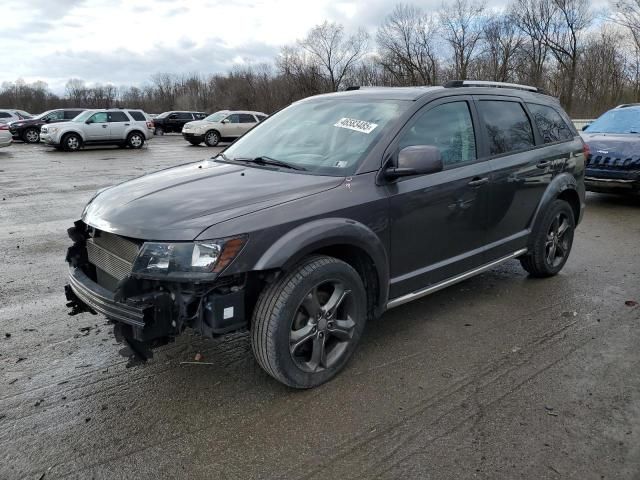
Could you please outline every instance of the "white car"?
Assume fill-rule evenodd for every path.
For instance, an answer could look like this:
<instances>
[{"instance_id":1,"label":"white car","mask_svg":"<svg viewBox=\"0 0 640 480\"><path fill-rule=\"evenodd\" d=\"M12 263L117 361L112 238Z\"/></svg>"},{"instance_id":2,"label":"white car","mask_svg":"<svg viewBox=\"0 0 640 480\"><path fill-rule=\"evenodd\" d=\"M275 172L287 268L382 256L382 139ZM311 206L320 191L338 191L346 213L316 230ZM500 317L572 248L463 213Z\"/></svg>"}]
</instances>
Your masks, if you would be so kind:
<instances>
[{"instance_id":1,"label":"white car","mask_svg":"<svg viewBox=\"0 0 640 480\"><path fill-rule=\"evenodd\" d=\"M4 147L8 147L12 143L13 139L12 140L12 135L7 124L0 124L0 148Z\"/></svg>"},{"instance_id":2,"label":"white car","mask_svg":"<svg viewBox=\"0 0 640 480\"><path fill-rule=\"evenodd\" d=\"M94 109L85 111L71 121L41 126L40 140L58 149L63 149L67 151L77 151L84 145L117 145L122 147L126 146L137 149L142 147L145 142L153 138L154 123L145 113L140 110L110 109Z\"/></svg>"},{"instance_id":3,"label":"white car","mask_svg":"<svg viewBox=\"0 0 640 480\"><path fill-rule=\"evenodd\" d=\"M0 123L10 123L16 121L23 120L27 120L33 118L33 115L27 112L21 110L9 109L0 109Z\"/></svg>"},{"instance_id":4,"label":"white car","mask_svg":"<svg viewBox=\"0 0 640 480\"><path fill-rule=\"evenodd\" d=\"M260 122L266 119L267 115L261 112L247 111L232 111L224 110L212 114L202 120L189 122L184 125L182 132L184 138L193 145L198 145L203 142L208 146L216 146L220 141L227 140L234 140L244 134Z\"/></svg>"}]
</instances>

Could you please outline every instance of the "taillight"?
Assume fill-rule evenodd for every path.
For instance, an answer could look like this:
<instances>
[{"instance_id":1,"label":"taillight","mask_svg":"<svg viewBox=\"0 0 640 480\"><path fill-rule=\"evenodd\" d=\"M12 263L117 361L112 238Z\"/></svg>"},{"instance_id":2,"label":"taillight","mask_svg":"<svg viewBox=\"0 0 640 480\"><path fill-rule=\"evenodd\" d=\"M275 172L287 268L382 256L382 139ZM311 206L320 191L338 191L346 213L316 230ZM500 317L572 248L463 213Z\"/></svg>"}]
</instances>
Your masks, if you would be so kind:
<instances>
[{"instance_id":1,"label":"taillight","mask_svg":"<svg viewBox=\"0 0 640 480\"><path fill-rule=\"evenodd\" d=\"M6 124L0 124L0 130L9 130L9 126Z\"/></svg>"},{"instance_id":2,"label":"taillight","mask_svg":"<svg viewBox=\"0 0 640 480\"><path fill-rule=\"evenodd\" d=\"M151 129L155 128L154 127L154 122L152 121L147 121L146 123L148 128Z\"/></svg>"}]
</instances>

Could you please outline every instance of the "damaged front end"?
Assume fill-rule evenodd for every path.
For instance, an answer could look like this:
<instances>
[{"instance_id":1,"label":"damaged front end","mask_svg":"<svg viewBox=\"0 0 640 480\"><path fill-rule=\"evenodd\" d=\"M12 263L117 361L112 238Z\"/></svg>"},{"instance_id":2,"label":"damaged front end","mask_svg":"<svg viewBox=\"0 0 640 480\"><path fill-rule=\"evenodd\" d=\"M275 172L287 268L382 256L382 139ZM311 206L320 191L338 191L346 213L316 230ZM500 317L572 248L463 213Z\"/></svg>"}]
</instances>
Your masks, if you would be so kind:
<instances>
[{"instance_id":1,"label":"damaged front end","mask_svg":"<svg viewBox=\"0 0 640 480\"><path fill-rule=\"evenodd\" d=\"M202 244L187 242L164 244L145 242L102 231L78 221L67 231L74 244L68 249L66 260L69 265L69 283L64 287L71 316L84 312L104 314L115 326L116 339L127 346L122 352L127 356L144 361L152 357L152 349L172 341L188 327L202 335L212 337L248 327L245 312L246 274L221 277L220 273L242 250L246 239L241 237Z\"/></svg>"}]
</instances>

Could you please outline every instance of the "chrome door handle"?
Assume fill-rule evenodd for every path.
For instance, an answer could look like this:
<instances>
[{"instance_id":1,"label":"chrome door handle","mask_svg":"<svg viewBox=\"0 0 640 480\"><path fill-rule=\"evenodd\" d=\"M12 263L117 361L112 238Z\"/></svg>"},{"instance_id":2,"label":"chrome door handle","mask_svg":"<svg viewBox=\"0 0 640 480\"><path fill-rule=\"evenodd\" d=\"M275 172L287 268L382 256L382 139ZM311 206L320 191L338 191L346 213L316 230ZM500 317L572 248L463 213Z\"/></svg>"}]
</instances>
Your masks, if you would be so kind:
<instances>
[{"instance_id":1,"label":"chrome door handle","mask_svg":"<svg viewBox=\"0 0 640 480\"><path fill-rule=\"evenodd\" d=\"M124 126L130 126L130 123L125 123Z\"/></svg>"},{"instance_id":2,"label":"chrome door handle","mask_svg":"<svg viewBox=\"0 0 640 480\"><path fill-rule=\"evenodd\" d=\"M470 186L474 187L483 185L489 182L488 176L483 178L475 178L467 184Z\"/></svg>"},{"instance_id":3,"label":"chrome door handle","mask_svg":"<svg viewBox=\"0 0 640 480\"><path fill-rule=\"evenodd\" d=\"M107 125L102 125L102 128L107 128Z\"/></svg>"}]
</instances>

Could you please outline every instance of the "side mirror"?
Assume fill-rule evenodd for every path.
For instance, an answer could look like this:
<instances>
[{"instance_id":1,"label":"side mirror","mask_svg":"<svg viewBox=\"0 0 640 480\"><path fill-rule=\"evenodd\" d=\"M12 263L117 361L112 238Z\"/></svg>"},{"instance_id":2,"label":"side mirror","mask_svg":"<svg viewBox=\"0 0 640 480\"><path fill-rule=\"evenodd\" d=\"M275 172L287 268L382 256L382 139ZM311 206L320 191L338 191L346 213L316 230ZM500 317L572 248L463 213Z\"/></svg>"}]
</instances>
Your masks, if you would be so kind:
<instances>
[{"instance_id":1,"label":"side mirror","mask_svg":"<svg viewBox=\"0 0 640 480\"><path fill-rule=\"evenodd\" d=\"M586 130L590 125L591 124L588 124L584 125L581 129L582 131L586 131Z\"/></svg>"},{"instance_id":2,"label":"side mirror","mask_svg":"<svg viewBox=\"0 0 640 480\"><path fill-rule=\"evenodd\" d=\"M440 151L437 147L426 145L417 145L403 148L398 154L397 167L391 167L385 171L386 178L391 179L408 176L421 175L435 173L443 170L443 164Z\"/></svg>"},{"instance_id":3,"label":"side mirror","mask_svg":"<svg viewBox=\"0 0 640 480\"><path fill-rule=\"evenodd\" d=\"M91 119L89 119L84 122L88 125L94 122L93 121L93 120Z\"/></svg>"},{"instance_id":4,"label":"side mirror","mask_svg":"<svg viewBox=\"0 0 640 480\"><path fill-rule=\"evenodd\" d=\"M47 117L43 119L45 123L49 123L51 120L51 118Z\"/></svg>"},{"instance_id":5,"label":"side mirror","mask_svg":"<svg viewBox=\"0 0 640 480\"><path fill-rule=\"evenodd\" d=\"M225 124L230 123L230 120L226 118L222 120L221 123Z\"/></svg>"}]
</instances>

